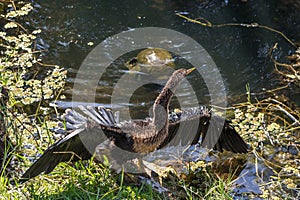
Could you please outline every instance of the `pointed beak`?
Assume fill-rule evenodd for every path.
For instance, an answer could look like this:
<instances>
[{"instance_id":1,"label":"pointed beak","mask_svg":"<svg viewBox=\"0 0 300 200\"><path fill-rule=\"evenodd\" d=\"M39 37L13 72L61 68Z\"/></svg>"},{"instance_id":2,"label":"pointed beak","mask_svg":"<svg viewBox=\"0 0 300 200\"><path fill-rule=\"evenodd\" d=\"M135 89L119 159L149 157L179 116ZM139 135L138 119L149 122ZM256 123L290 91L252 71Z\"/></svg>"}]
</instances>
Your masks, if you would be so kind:
<instances>
[{"instance_id":1,"label":"pointed beak","mask_svg":"<svg viewBox=\"0 0 300 200\"><path fill-rule=\"evenodd\" d=\"M189 74L197 68L194 67L187 70L187 76Z\"/></svg>"}]
</instances>

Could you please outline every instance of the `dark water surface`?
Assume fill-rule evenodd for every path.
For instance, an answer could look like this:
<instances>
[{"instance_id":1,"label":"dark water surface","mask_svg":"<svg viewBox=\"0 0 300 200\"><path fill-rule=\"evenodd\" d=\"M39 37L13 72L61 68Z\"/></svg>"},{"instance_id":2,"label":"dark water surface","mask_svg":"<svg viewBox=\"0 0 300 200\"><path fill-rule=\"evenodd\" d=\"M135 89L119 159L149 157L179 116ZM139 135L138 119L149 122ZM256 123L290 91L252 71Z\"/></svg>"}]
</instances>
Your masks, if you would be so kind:
<instances>
[{"instance_id":1,"label":"dark water surface","mask_svg":"<svg viewBox=\"0 0 300 200\"><path fill-rule=\"evenodd\" d=\"M43 32L38 44L39 49L47 49L46 56L47 62L60 65L69 70L67 87L65 93L67 97L59 106L66 107L70 106L72 87L77 71L87 54L98 44L110 36L133 28L146 27L160 27L172 29L183 33L191 37L204 47L213 59L221 73L230 103L235 103L235 97L245 92L245 85L249 82L252 92L259 92L263 88L274 88L277 83L272 75L273 65L268 56L269 49L277 42L279 50L273 53L279 61L286 61L285 57L293 51L294 47L276 33L257 28L250 29L239 27L209 28L187 22L174 13L182 13L192 18L202 17L216 24L235 22L236 23L250 23L254 22L274 28L281 31L294 41L299 41L300 24L297 9L289 9L290 4L297 1L250 1L246 3L239 1L208 1L202 0L190 2L184 1L161 1L157 0L143 1L100 1L96 0L84 1L65 1L54 0L50 1L35 1L35 11L32 22L35 27L41 28ZM136 52L124 56L116 62L105 78L100 80L96 102L110 106L110 96L112 92L114 83L124 74L124 62L134 56ZM205 85L196 82L196 91L198 96L203 97L198 99L200 104L208 104L210 100ZM148 103L149 99L155 99L156 93L147 98L138 102L139 109ZM200 81L192 75L190 81ZM192 99L186 99L191 102L191 106L195 104ZM89 46L87 42L93 42L94 46Z\"/></svg>"}]
</instances>

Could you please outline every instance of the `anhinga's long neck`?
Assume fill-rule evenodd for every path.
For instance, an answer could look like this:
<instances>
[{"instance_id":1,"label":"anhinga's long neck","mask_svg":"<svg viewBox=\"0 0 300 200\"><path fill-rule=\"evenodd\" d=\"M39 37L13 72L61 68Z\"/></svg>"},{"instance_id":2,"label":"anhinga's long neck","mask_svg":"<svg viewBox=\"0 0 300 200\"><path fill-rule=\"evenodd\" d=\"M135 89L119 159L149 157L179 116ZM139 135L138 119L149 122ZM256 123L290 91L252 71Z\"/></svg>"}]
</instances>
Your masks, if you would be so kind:
<instances>
[{"instance_id":1,"label":"anhinga's long neck","mask_svg":"<svg viewBox=\"0 0 300 200\"><path fill-rule=\"evenodd\" d=\"M153 107L153 122L158 130L163 129L163 128L168 126L168 120L169 104L174 92L176 88L183 78L182 73L180 70L176 70L178 71L173 72L172 76L169 79L159 95L156 99L154 104Z\"/></svg>"}]
</instances>

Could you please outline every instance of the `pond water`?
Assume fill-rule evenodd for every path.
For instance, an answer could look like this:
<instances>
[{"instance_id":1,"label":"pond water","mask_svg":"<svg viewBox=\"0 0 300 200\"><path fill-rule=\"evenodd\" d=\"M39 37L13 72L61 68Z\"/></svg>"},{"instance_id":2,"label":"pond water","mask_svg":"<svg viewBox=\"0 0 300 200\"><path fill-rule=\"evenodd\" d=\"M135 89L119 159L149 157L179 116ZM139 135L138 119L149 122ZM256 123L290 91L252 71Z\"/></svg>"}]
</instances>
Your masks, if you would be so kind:
<instances>
[{"instance_id":1,"label":"pond water","mask_svg":"<svg viewBox=\"0 0 300 200\"><path fill-rule=\"evenodd\" d=\"M42 29L42 33L37 44L38 49L46 50L43 61L52 64L56 64L66 68L69 72L65 91L66 99L58 102L60 108L72 107L72 89L79 68L86 57L97 45L110 36L136 28L147 27L161 27L178 31L194 39L205 48L217 66L224 82L229 104L237 103L241 100L240 96L246 93L245 85L249 83L252 92L260 92L263 88L270 89L278 86L278 81L273 72L274 66L267 52L277 43L279 48L273 54L279 62L286 62L286 56L296 49L280 35L265 29L234 26L219 28L210 28L191 23L177 16L176 13L180 13L192 18L205 18L214 24L231 23L250 23L254 22L274 28L282 32L295 43L300 41L300 30L299 5L296 0L249 1L227 0L165 1L157 0L141 1L137 0L125 1L101 1L97 0L81 1L75 0L65 1L53 0L51 1L33 1L35 9L30 23L34 27ZM121 57L115 61L98 83L96 97L96 102L100 105L116 108L122 110L129 106L133 111L135 118L148 116L148 110L160 90L156 86L153 91L144 88L134 91L134 99L127 103L111 104L111 97L115 84L124 74L129 73L123 64L139 52L133 51ZM187 78L195 91L198 98L191 98L190 91L183 85L178 95L184 97L185 107L192 107L198 104L209 104L211 100L207 88L196 73ZM290 92L290 98L300 105L299 91ZM175 60L176 66L189 65L181 57ZM298 8L291 9L291 5L298 5ZM81 105L88 102L76 102ZM89 42L93 42L93 46L89 46ZM246 100L245 95L242 100Z\"/></svg>"},{"instance_id":2,"label":"pond water","mask_svg":"<svg viewBox=\"0 0 300 200\"><path fill-rule=\"evenodd\" d=\"M70 107L72 88L78 69L89 52L98 44L110 36L133 28L148 27L158 27L167 28L178 31L191 37L204 47L216 64L222 76L225 85L229 103L234 103L241 94L245 94L245 85L249 83L252 92L258 92L265 88L275 88L277 83L273 74L273 65L268 55L268 51L277 42L279 49L273 53L279 61L286 61L286 56L290 54L295 48L278 34L264 29L256 28L249 29L241 27L208 28L188 22L177 16L176 13L181 13L193 18L203 17L214 24L231 23L250 23L254 22L274 28L281 31L294 41L299 41L300 20L297 14L297 9L289 9L289 4L297 1L249 1L245 3L238 1L216 1L200 0L191 2L181 1L161 1L157 0L116 2L110 1L70 1L66 2L54 0L52 1L35 1L35 11L32 22L35 27L42 29L42 34L37 46L40 49L47 49L45 62L59 65L69 69L67 88L65 92L67 99L59 103L61 107ZM104 80L100 81L96 99L98 103L110 106L110 97L113 89L112 85L124 74L124 62L136 55L137 51L123 56L107 76ZM197 95L200 104L208 104L210 100L205 86L198 84ZM154 99L158 91L150 97L137 102L138 108L148 105L147 99ZM88 42L93 42L95 46L89 46ZM195 102L189 98L192 107ZM193 74L189 81L193 82ZM297 100L297 96L294 95L293 99Z\"/></svg>"}]
</instances>

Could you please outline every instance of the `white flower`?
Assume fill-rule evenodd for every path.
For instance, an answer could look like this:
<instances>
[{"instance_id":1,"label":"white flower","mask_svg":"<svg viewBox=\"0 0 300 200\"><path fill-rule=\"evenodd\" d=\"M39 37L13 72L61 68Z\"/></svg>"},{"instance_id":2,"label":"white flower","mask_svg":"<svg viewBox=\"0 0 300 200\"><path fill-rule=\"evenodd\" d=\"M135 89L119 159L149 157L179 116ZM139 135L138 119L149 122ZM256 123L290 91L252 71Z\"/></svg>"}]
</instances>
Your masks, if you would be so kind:
<instances>
[{"instance_id":1,"label":"white flower","mask_svg":"<svg viewBox=\"0 0 300 200\"><path fill-rule=\"evenodd\" d=\"M6 32L0 32L0 37L2 38L6 36Z\"/></svg>"},{"instance_id":2,"label":"white flower","mask_svg":"<svg viewBox=\"0 0 300 200\"><path fill-rule=\"evenodd\" d=\"M88 42L87 45L92 46L95 44L92 42Z\"/></svg>"},{"instance_id":3,"label":"white flower","mask_svg":"<svg viewBox=\"0 0 300 200\"><path fill-rule=\"evenodd\" d=\"M7 29L12 28L16 28L17 26L17 24L13 22L10 22L6 24L5 23L4 28Z\"/></svg>"},{"instance_id":4,"label":"white flower","mask_svg":"<svg viewBox=\"0 0 300 200\"><path fill-rule=\"evenodd\" d=\"M41 32L41 30L40 29L36 30L35 30L31 33L35 35L36 34L42 33Z\"/></svg>"}]
</instances>

